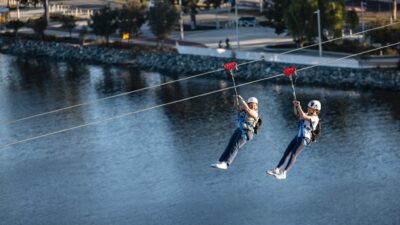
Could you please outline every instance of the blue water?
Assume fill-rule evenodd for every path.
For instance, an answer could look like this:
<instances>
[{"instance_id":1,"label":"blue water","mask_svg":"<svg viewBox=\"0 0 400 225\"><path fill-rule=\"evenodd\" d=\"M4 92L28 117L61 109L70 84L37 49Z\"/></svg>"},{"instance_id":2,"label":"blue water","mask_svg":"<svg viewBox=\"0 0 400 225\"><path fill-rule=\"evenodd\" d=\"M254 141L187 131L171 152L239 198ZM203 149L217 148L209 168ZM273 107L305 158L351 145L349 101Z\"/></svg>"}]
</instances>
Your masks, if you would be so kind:
<instances>
[{"instance_id":1,"label":"blue water","mask_svg":"<svg viewBox=\"0 0 400 225\"><path fill-rule=\"evenodd\" d=\"M92 224L182 225L227 224L234 225L253 224L341 224L346 225L361 224L400 225L400 173L400 117L399 92L393 92L300 86L295 90L303 106L311 99L321 99L323 132L319 141L308 148L301 154L286 180L280 181L265 175L265 170L275 166L296 131L296 122L292 112L290 86L277 84L271 81L241 87L238 92L245 97L256 96L260 99L260 112L264 122L258 136L241 150L232 166L226 172L209 167L219 158L236 126L231 101L231 90L151 110L122 118L53 135L0 149L0 224L31 224L35 225ZM144 72L135 68L92 65L76 62L65 62L0 55L0 121L4 122L63 107L90 101L179 78L179 74L171 75ZM142 109L229 86L232 82L225 78L198 78L81 107L12 124L0 124L0 145Z\"/></svg>"}]
</instances>

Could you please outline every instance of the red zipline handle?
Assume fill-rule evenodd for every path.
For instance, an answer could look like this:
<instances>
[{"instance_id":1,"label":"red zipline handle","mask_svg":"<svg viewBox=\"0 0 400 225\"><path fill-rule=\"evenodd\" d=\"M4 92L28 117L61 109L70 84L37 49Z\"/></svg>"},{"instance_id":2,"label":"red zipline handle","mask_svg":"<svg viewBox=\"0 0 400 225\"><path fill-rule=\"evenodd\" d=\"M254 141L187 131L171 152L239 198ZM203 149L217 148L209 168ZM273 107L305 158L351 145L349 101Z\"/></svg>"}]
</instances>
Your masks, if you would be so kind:
<instances>
[{"instance_id":1,"label":"red zipline handle","mask_svg":"<svg viewBox=\"0 0 400 225\"><path fill-rule=\"evenodd\" d=\"M227 70L231 71L237 69L237 63L235 62L232 62L224 64L224 69Z\"/></svg>"},{"instance_id":2,"label":"red zipline handle","mask_svg":"<svg viewBox=\"0 0 400 225\"><path fill-rule=\"evenodd\" d=\"M292 67L285 68L283 71L283 74L289 77L290 77L294 74L296 73L296 69L293 65Z\"/></svg>"}]
</instances>

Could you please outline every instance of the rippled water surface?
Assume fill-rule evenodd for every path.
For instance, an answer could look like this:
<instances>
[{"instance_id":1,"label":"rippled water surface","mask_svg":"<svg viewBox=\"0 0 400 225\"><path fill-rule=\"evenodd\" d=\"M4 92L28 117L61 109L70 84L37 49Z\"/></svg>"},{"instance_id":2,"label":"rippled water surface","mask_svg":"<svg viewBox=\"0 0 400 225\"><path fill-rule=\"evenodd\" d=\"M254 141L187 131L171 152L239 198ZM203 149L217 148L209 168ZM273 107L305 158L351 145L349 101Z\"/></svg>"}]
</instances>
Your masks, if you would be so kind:
<instances>
[{"instance_id":1,"label":"rippled water surface","mask_svg":"<svg viewBox=\"0 0 400 225\"><path fill-rule=\"evenodd\" d=\"M242 86L239 91L244 97L257 96L260 101L260 110L264 123L258 136L241 150L232 166L226 171L212 169L209 165L218 159L235 127L235 115L231 106L232 90L218 93L53 135L17 144L0 149L0 224L30 224L35 225L94 224L181 225L228 224L232 225L297 224L375 224L386 225L400 224L400 113L400 92L393 92L306 87L297 87L296 92L303 104L312 99L321 99L322 105L323 134L319 141L306 149L298 159L287 180L279 181L265 175L265 170L274 167L296 131L295 120L292 115L290 86L276 84L272 81ZM107 118L230 86L230 80L225 78L199 78L140 92L10 124L8 121L145 87L179 78L179 76L144 72L137 69L84 64L79 62L55 62L48 59L31 59L0 54L0 146L83 124L102 120Z\"/></svg>"}]
</instances>

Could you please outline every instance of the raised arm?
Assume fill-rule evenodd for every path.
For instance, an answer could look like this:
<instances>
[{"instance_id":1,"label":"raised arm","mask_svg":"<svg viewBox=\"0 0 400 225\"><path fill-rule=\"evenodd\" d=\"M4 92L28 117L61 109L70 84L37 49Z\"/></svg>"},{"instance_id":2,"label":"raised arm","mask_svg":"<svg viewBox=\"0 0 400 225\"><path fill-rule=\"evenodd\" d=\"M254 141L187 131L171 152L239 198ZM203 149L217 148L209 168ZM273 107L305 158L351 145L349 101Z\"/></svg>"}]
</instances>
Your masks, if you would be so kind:
<instances>
[{"instance_id":1,"label":"raised arm","mask_svg":"<svg viewBox=\"0 0 400 225\"><path fill-rule=\"evenodd\" d=\"M240 102L241 102L241 109L246 111L250 116L254 118L258 118L258 112L249 108L249 107L245 100L239 95L238 97Z\"/></svg>"},{"instance_id":2,"label":"raised arm","mask_svg":"<svg viewBox=\"0 0 400 225\"><path fill-rule=\"evenodd\" d=\"M300 118L302 119L311 121L312 117L311 119L311 116L308 116L302 109L299 101L293 101L294 103L295 108L297 111Z\"/></svg>"}]
</instances>

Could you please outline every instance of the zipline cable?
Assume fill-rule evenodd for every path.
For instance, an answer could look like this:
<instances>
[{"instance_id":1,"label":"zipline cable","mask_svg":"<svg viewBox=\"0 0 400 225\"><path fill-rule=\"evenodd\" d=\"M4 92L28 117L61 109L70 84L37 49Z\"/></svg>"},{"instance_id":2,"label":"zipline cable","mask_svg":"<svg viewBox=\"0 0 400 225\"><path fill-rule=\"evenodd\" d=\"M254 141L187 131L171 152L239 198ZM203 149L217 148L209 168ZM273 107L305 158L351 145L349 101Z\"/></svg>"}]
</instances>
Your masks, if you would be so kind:
<instances>
[{"instance_id":1,"label":"zipline cable","mask_svg":"<svg viewBox=\"0 0 400 225\"><path fill-rule=\"evenodd\" d=\"M0 150L1 149L12 146L17 144L26 142L57 134L84 127L109 121L132 115L139 113L166 106L185 101L217 93L234 88L233 86L228 87L209 92L189 97L177 100L162 104L157 105L139 110L122 114L116 116L101 120L91 122L76 126L56 131L44 134L6 144L0 146ZM400 44L400 42L395 43L365 51L340 58L332 60L327 60L321 63L296 70L298 71L302 71L310 69L315 67L332 64L333 63L349 58L375 51ZM282 73L276 75L264 78L259 79L241 84L235 86L239 87L259 82L285 75Z\"/></svg>"},{"instance_id":2,"label":"zipline cable","mask_svg":"<svg viewBox=\"0 0 400 225\"><path fill-rule=\"evenodd\" d=\"M87 102L69 106L49 111L28 116L13 120L7 121L0 121L0 125L4 125L11 124L30 119L66 110L82 106L93 104L102 101L122 96L128 95L134 93L159 87L194 78L217 72L223 71L223 69L214 70L183 78L170 81L156 85L146 87L114 95L102 98ZM398 24L400 24L400 22L396 22L390 24L384 25L366 30L352 34L355 35L362 34L368 32L379 29ZM314 44L294 49L281 53L277 54L277 56L286 54L294 52L319 45L319 43ZM241 66L257 62L264 60L264 58L254 60L238 64L238 67ZM345 38L346 37L342 37L320 42L323 44L338 40Z\"/></svg>"}]
</instances>

